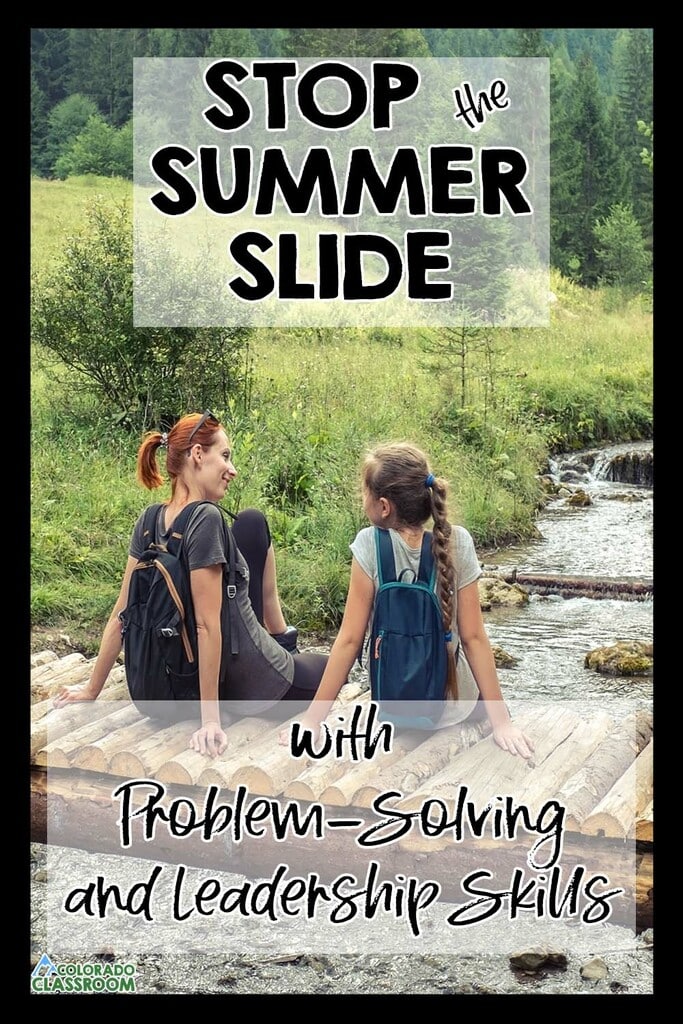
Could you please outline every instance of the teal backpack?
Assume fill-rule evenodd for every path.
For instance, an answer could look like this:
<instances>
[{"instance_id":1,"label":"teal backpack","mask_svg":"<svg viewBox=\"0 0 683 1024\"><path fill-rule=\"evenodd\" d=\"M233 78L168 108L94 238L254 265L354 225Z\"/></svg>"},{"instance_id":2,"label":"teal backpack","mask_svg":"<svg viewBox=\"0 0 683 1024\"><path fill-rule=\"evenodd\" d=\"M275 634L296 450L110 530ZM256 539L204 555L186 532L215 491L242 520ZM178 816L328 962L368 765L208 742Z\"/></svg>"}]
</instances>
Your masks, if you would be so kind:
<instances>
[{"instance_id":1,"label":"teal backpack","mask_svg":"<svg viewBox=\"0 0 683 1024\"><path fill-rule=\"evenodd\" d=\"M431 532L424 532L418 573L416 577L411 569L404 569L397 578L390 532L377 527L374 532L377 558L378 588L375 598L368 657L372 700L378 703L380 719L410 728L435 729L444 710L448 666L447 646L452 634L444 630L441 607L435 589L436 569L431 549Z\"/></svg>"}]
</instances>

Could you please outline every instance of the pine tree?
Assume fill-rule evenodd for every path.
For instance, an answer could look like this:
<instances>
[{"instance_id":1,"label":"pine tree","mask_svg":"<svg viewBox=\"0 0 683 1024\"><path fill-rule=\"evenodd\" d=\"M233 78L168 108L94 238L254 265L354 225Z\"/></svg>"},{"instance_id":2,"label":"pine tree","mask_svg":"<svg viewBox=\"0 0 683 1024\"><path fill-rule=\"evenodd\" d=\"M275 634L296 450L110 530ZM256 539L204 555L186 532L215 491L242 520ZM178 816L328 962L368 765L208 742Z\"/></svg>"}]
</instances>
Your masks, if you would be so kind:
<instances>
[{"instance_id":1,"label":"pine tree","mask_svg":"<svg viewBox=\"0 0 683 1024\"><path fill-rule=\"evenodd\" d=\"M147 49L147 31L139 29L118 29L106 28L80 29L69 30L71 61L70 91L88 96L94 101L103 117L112 125L121 126L132 116L133 90L133 60L135 56L144 56Z\"/></svg>"},{"instance_id":2,"label":"pine tree","mask_svg":"<svg viewBox=\"0 0 683 1024\"><path fill-rule=\"evenodd\" d=\"M618 85L618 96L621 115L621 132L619 144L628 161L630 173L630 193L623 198L631 202L634 214L647 238L651 244L653 207L652 188L652 177L640 156L643 146L642 136L638 128L639 120L649 124L653 119L653 51L651 31L646 29L627 29L618 49L615 45L615 62Z\"/></svg>"},{"instance_id":3,"label":"pine tree","mask_svg":"<svg viewBox=\"0 0 683 1024\"><path fill-rule=\"evenodd\" d=\"M260 57L259 49L256 41L250 29L240 28L229 29L221 28L212 30L207 47L203 56L220 57L239 60L249 58Z\"/></svg>"},{"instance_id":4,"label":"pine tree","mask_svg":"<svg viewBox=\"0 0 683 1024\"><path fill-rule=\"evenodd\" d=\"M557 229L557 217L561 216L562 246L578 263L578 275L584 284L594 285L598 278L598 266L594 250L593 228L596 220L606 216L612 204L621 200L620 185L624 179L619 167L618 151L613 137L606 102L601 90L596 68L589 54L583 54L577 62L577 73L575 82L567 94L569 117L565 124L567 135L576 140L577 146L569 144L569 138L564 136L565 150L562 167L568 189L573 188L573 197L565 195L566 204L563 210L554 209L553 218Z\"/></svg>"},{"instance_id":5,"label":"pine tree","mask_svg":"<svg viewBox=\"0 0 683 1024\"><path fill-rule=\"evenodd\" d=\"M545 57L549 56L550 48L545 41L542 29L523 28L516 31L516 36L514 44L514 48L511 55L525 58L536 57Z\"/></svg>"},{"instance_id":6,"label":"pine tree","mask_svg":"<svg viewBox=\"0 0 683 1024\"><path fill-rule=\"evenodd\" d=\"M45 145L47 133L47 104L45 95L38 85L33 71L31 71L31 92L30 96L31 116L31 171L40 175L45 173L48 169L45 162Z\"/></svg>"},{"instance_id":7,"label":"pine tree","mask_svg":"<svg viewBox=\"0 0 683 1024\"><path fill-rule=\"evenodd\" d=\"M596 242L596 255L599 262L602 280L608 284L636 290L642 290L647 276L650 261L639 224L634 217L630 204L615 204L610 210L609 215L596 223L594 230Z\"/></svg>"},{"instance_id":8,"label":"pine tree","mask_svg":"<svg viewBox=\"0 0 683 1024\"><path fill-rule=\"evenodd\" d=\"M39 29L31 29L31 68L38 88L42 91L48 109L66 97L70 91L69 86L70 60L69 30L61 28Z\"/></svg>"},{"instance_id":9,"label":"pine tree","mask_svg":"<svg viewBox=\"0 0 683 1024\"><path fill-rule=\"evenodd\" d=\"M288 30L282 45L282 56L297 57L347 58L364 57L430 57L430 50L424 35L420 30L399 28L293 28Z\"/></svg>"}]
</instances>

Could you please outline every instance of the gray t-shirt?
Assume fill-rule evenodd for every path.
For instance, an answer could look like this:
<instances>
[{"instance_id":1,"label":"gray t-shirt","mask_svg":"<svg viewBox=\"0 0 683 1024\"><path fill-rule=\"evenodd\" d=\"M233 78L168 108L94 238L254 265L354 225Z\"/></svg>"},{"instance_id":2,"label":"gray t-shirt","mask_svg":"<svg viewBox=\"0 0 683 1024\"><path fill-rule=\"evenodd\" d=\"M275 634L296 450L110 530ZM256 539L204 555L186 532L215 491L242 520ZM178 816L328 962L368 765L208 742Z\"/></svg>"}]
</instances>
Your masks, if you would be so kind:
<instances>
[{"instance_id":1,"label":"gray t-shirt","mask_svg":"<svg viewBox=\"0 0 683 1024\"><path fill-rule=\"evenodd\" d=\"M451 538L456 576L456 597L451 628L454 648L458 650L459 636L457 621L457 592L478 579L482 572L471 535L464 527L456 525L452 530ZM457 663L458 701L454 703L448 702L447 708L438 727L450 725L462 720L472 711L479 695L479 690L464 653L460 649ZM350 546L353 555L365 573L372 579L376 593L379 585L377 567L374 526L361 529ZM397 575L404 569L409 569L417 575L422 548L411 548L395 530L389 530Z\"/></svg>"},{"instance_id":2,"label":"gray t-shirt","mask_svg":"<svg viewBox=\"0 0 683 1024\"><path fill-rule=\"evenodd\" d=\"M215 506L208 503L198 507L188 525L183 542L190 570L227 562L223 539L222 512ZM143 523L145 514L143 511L134 528L129 548L129 555L139 559L149 543L149 538L143 538ZM173 522L167 530L164 525L166 506L162 506L158 513L155 524L155 544L166 544L173 531ZM246 564L241 555L237 558L248 572Z\"/></svg>"}]
</instances>

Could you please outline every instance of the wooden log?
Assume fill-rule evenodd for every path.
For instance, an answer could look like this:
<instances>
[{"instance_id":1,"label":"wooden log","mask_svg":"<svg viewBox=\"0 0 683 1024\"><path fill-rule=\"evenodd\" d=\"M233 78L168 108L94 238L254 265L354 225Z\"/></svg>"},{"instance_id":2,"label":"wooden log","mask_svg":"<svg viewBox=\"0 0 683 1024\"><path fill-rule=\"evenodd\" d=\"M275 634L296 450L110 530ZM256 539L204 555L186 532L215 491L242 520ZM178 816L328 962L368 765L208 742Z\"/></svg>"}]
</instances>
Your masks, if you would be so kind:
<instances>
[{"instance_id":1,"label":"wooden log","mask_svg":"<svg viewBox=\"0 0 683 1024\"><path fill-rule=\"evenodd\" d=\"M246 757L227 778L227 787L234 790L242 784L252 793L264 796L275 796L283 793L287 786L299 777L304 770L313 763L325 763L334 764L336 759L333 752L322 761L315 762L308 755L298 758L294 757L290 748L279 743L279 733L299 717L295 716L286 723L284 723L274 732L265 734L260 742L246 752ZM349 722L360 705L350 697L346 702L334 704L328 717L328 722L334 717L336 727L342 727ZM210 774L210 769L199 778L206 785ZM318 745L315 749L323 749Z\"/></svg>"},{"instance_id":2,"label":"wooden log","mask_svg":"<svg viewBox=\"0 0 683 1024\"><path fill-rule=\"evenodd\" d=\"M128 747L134 749L135 745L159 731L159 723L138 716L137 720L130 724L105 735L100 738L80 747L74 754L72 763L76 767L95 772L107 772L111 770L111 762L114 754Z\"/></svg>"},{"instance_id":3,"label":"wooden log","mask_svg":"<svg viewBox=\"0 0 683 1024\"><path fill-rule=\"evenodd\" d=\"M498 578L508 583L516 583L532 591L543 594L564 593L572 597L583 596L611 598L615 596L638 599L645 599L653 593L653 580L627 577L618 578L606 577L584 577L561 574L526 573L514 570L510 572L489 572L485 575Z\"/></svg>"},{"instance_id":4,"label":"wooden log","mask_svg":"<svg viewBox=\"0 0 683 1024\"><path fill-rule=\"evenodd\" d=\"M350 871L363 878L368 862L368 853L357 846L354 832L328 832L323 843L310 835L299 837L289 836L279 843L267 835L260 838L246 837L240 844L230 844L222 834L210 842L203 841L200 832L181 838L170 836L167 829L157 828L152 842L143 841L136 832L130 847L122 850L118 825L120 806L113 796L112 778L74 771L47 773L33 770L31 777L31 841L45 843L50 826L50 842L56 845L237 872L252 878L268 877L282 862L295 866L301 876L313 870L326 882ZM564 878L573 863L585 864L589 874L605 874L611 887L620 886L626 893L624 924L631 925L635 900L636 923L639 930L652 925L652 853L644 852L635 857L627 844L570 835L564 845L562 859ZM481 839L452 844L426 861L391 844L382 854L382 866L390 878L397 872L437 880L442 886L441 900L462 903L461 879L494 856L503 878L509 878L512 871L522 866L519 849L510 849L506 843L499 843L496 851ZM177 797L192 798L192 787L170 787L167 796L169 801ZM615 915L611 923L622 923L622 919Z\"/></svg>"},{"instance_id":5,"label":"wooden log","mask_svg":"<svg viewBox=\"0 0 683 1024\"><path fill-rule=\"evenodd\" d=\"M327 758L323 761L315 761L306 768L286 785L283 796L288 799L312 802L321 800L322 795L326 789L348 772L354 763L351 759L350 753L346 751L341 757ZM369 693L357 687L358 692L355 696L356 706L370 699Z\"/></svg>"},{"instance_id":6,"label":"wooden log","mask_svg":"<svg viewBox=\"0 0 683 1024\"><path fill-rule=\"evenodd\" d=\"M40 753L46 745L100 718L112 714L113 708L111 702L98 701L68 704L55 710L51 699L44 713L34 719L33 714L30 729L30 757L37 764L47 764Z\"/></svg>"},{"instance_id":7,"label":"wooden log","mask_svg":"<svg viewBox=\"0 0 683 1024\"><path fill-rule=\"evenodd\" d=\"M95 702L87 705L68 705L51 713L58 717L54 726L47 722L46 734L49 741L37 750L33 759L34 764L51 768L72 766L82 748L116 732L120 729L140 720L141 716L133 705L126 705L113 712L111 704ZM32 737L32 743L38 743L44 734L42 730ZM47 719L41 719L40 726L45 723Z\"/></svg>"},{"instance_id":8,"label":"wooden log","mask_svg":"<svg viewBox=\"0 0 683 1024\"><path fill-rule=\"evenodd\" d=\"M31 686L40 683L49 682L53 682L71 670L76 666L81 665L86 663L86 657L80 652L74 652L56 660L52 660L31 670Z\"/></svg>"},{"instance_id":9,"label":"wooden log","mask_svg":"<svg viewBox=\"0 0 683 1024\"><path fill-rule=\"evenodd\" d=\"M223 756L213 760L199 776L198 783L205 786L214 785L234 789L240 785L246 785L250 792L265 796L280 795L288 785L302 773L311 762L310 758L295 759L289 748L279 743L279 734L299 718L298 714L276 724L271 730L263 733L249 749L234 753L228 749ZM357 684L346 684L333 704L328 717L328 722L333 716L335 726L351 718L357 709L363 709L368 700L368 695Z\"/></svg>"},{"instance_id":10,"label":"wooden log","mask_svg":"<svg viewBox=\"0 0 683 1024\"><path fill-rule=\"evenodd\" d=\"M123 666L115 666L109 675L102 691L97 699L97 703L104 701L131 701L125 680L125 670ZM52 711L54 706L54 697L50 697L37 701L33 701L31 705L31 718L33 722Z\"/></svg>"},{"instance_id":11,"label":"wooden log","mask_svg":"<svg viewBox=\"0 0 683 1024\"><path fill-rule=\"evenodd\" d=\"M296 777L285 786L283 796L288 799L313 802L320 801L322 792L343 776L349 769L349 763L347 759L328 759L310 764Z\"/></svg>"},{"instance_id":12,"label":"wooden log","mask_svg":"<svg viewBox=\"0 0 683 1024\"><path fill-rule=\"evenodd\" d=\"M638 754L642 751L649 741L653 734L653 716L652 712L641 708L636 710L634 717L635 721L634 727L636 744ZM630 715L627 720L630 721Z\"/></svg>"},{"instance_id":13,"label":"wooden log","mask_svg":"<svg viewBox=\"0 0 683 1024\"><path fill-rule=\"evenodd\" d=\"M370 780L354 794L353 801L359 807L369 808L376 797L385 792L398 791L406 795L414 792L422 783L436 775L448 765L456 755L478 742L492 730L487 719L475 722L464 722L428 735L414 750L408 753L396 764L380 771L376 779Z\"/></svg>"},{"instance_id":14,"label":"wooden log","mask_svg":"<svg viewBox=\"0 0 683 1024\"><path fill-rule=\"evenodd\" d=\"M31 654L30 661L30 667L33 669L46 664L57 659L57 655L54 651L48 650L41 651Z\"/></svg>"},{"instance_id":15,"label":"wooden log","mask_svg":"<svg viewBox=\"0 0 683 1024\"><path fill-rule=\"evenodd\" d=\"M542 767L547 757L572 734L581 719L577 714L560 706L549 706L537 711L530 710L515 716L515 722L527 733L534 744L534 757L529 760L514 756L498 747L489 735L454 757L445 768L428 780L428 789L419 790L401 801L401 807L407 810L417 808L430 796L436 796L447 801L453 801L461 784L467 784L470 799L484 806L492 798L502 792L511 793L521 787L529 773Z\"/></svg>"},{"instance_id":16,"label":"wooden log","mask_svg":"<svg viewBox=\"0 0 683 1024\"><path fill-rule=\"evenodd\" d=\"M201 775L207 768L207 756L189 749L180 752L161 764L154 775L160 782L187 785L198 784ZM228 745L225 751L230 757L246 745L257 739L273 727L273 723L263 718L249 717L240 720L225 729Z\"/></svg>"},{"instance_id":17,"label":"wooden log","mask_svg":"<svg viewBox=\"0 0 683 1024\"><path fill-rule=\"evenodd\" d=\"M372 759L355 765L347 765L347 770L323 790L319 799L322 804L334 806L343 806L358 805L355 799L355 794L377 784L378 775L383 769L387 769L424 742L425 733L412 730L395 733L390 751L378 751Z\"/></svg>"},{"instance_id":18,"label":"wooden log","mask_svg":"<svg viewBox=\"0 0 683 1024\"><path fill-rule=\"evenodd\" d=\"M41 700L48 697L52 697L64 687L74 688L78 686L82 686L89 680L92 670L91 662L84 661L67 669L55 679L35 683L31 682L31 692L32 700Z\"/></svg>"},{"instance_id":19,"label":"wooden log","mask_svg":"<svg viewBox=\"0 0 683 1024\"><path fill-rule=\"evenodd\" d=\"M629 714L595 750L584 763L560 788L556 795L558 800L566 810L565 828L571 832L581 832L585 821L600 801L628 768L647 741L652 731L652 716L638 711Z\"/></svg>"},{"instance_id":20,"label":"wooden log","mask_svg":"<svg viewBox=\"0 0 683 1024\"><path fill-rule=\"evenodd\" d=\"M261 771L259 767L262 759L269 759L274 750L278 756L286 758L296 765L287 748L279 745L279 732L288 725L293 718L283 723L271 724L271 728L261 733L252 745L234 750L229 748L221 755L212 760L208 766L206 764L197 781L200 786L216 785L229 789L233 788L232 781L235 775L246 767L248 773L252 771L255 785L261 785L267 792L263 795L270 795L273 783L266 771ZM303 763L299 763L298 771L302 771ZM261 792L257 788L252 792Z\"/></svg>"},{"instance_id":21,"label":"wooden log","mask_svg":"<svg viewBox=\"0 0 683 1024\"><path fill-rule=\"evenodd\" d=\"M651 800L639 815L636 822L635 835L636 840L645 842L652 843L654 838L653 829L653 800Z\"/></svg>"},{"instance_id":22,"label":"wooden log","mask_svg":"<svg viewBox=\"0 0 683 1024\"><path fill-rule=\"evenodd\" d=\"M159 767L183 751L187 751L192 734L196 728L196 723L184 722L160 728L150 735L145 736L133 746L128 744L112 754L108 770L113 774L130 778L156 777Z\"/></svg>"},{"instance_id":23,"label":"wooden log","mask_svg":"<svg viewBox=\"0 0 683 1024\"><path fill-rule=\"evenodd\" d=\"M448 766L429 781L427 786L395 803L397 808L404 811L420 809L428 800L437 799L443 803L449 815L454 814L457 801L462 797L462 787L467 786L467 800L480 812L499 796L514 797L522 788L531 772L543 773L543 763L559 745L563 744L576 728L580 720L575 712L556 706L551 706L538 711L529 711L515 716L515 721L525 732L534 744L534 760L526 760L497 747L492 736L488 736L454 758ZM422 836L413 829L408 835L399 841L403 848L418 851L432 851L443 848L451 841L445 833L440 836ZM548 798L556 796L552 792Z\"/></svg>"},{"instance_id":24,"label":"wooden log","mask_svg":"<svg viewBox=\"0 0 683 1024\"><path fill-rule=\"evenodd\" d=\"M582 831L585 835L602 836L613 838L636 838L636 825L639 815L643 813L652 800L653 780L653 739L647 745L583 822Z\"/></svg>"},{"instance_id":25,"label":"wooden log","mask_svg":"<svg viewBox=\"0 0 683 1024\"><path fill-rule=\"evenodd\" d=\"M541 770L533 772L526 778L515 794L516 801L524 804L532 811L540 808L549 799L557 799L552 795L559 792L567 779L577 772L591 755L614 729L615 724L611 716L603 711L586 721L580 721L565 742L556 747L543 762Z\"/></svg>"},{"instance_id":26,"label":"wooden log","mask_svg":"<svg viewBox=\"0 0 683 1024\"><path fill-rule=\"evenodd\" d=\"M287 747L279 746L277 733L272 739L269 748L261 748L257 758L250 758L250 763L241 765L230 775L228 789L234 790L241 785L245 785L250 793L265 796L276 796L282 793L287 785L294 780L311 761L306 757L294 759ZM208 772L201 777L204 781Z\"/></svg>"}]
</instances>

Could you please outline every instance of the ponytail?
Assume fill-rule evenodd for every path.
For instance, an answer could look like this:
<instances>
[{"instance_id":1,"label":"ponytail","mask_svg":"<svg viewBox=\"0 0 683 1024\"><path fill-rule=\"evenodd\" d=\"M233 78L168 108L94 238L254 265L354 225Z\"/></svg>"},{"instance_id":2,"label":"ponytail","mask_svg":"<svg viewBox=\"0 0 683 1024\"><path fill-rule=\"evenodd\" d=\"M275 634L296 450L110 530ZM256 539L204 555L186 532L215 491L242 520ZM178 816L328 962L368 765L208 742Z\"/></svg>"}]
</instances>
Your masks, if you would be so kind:
<instances>
[{"instance_id":1,"label":"ponytail","mask_svg":"<svg viewBox=\"0 0 683 1024\"><path fill-rule=\"evenodd\" d=\"M159 470L157 463L157 452L160 446L167 446L163 434L157 430L148 432L144 437L138 450L137 461L137 480L145 487L150 490L159 488L165 481Z\"/></svg>"}]
</instances>

